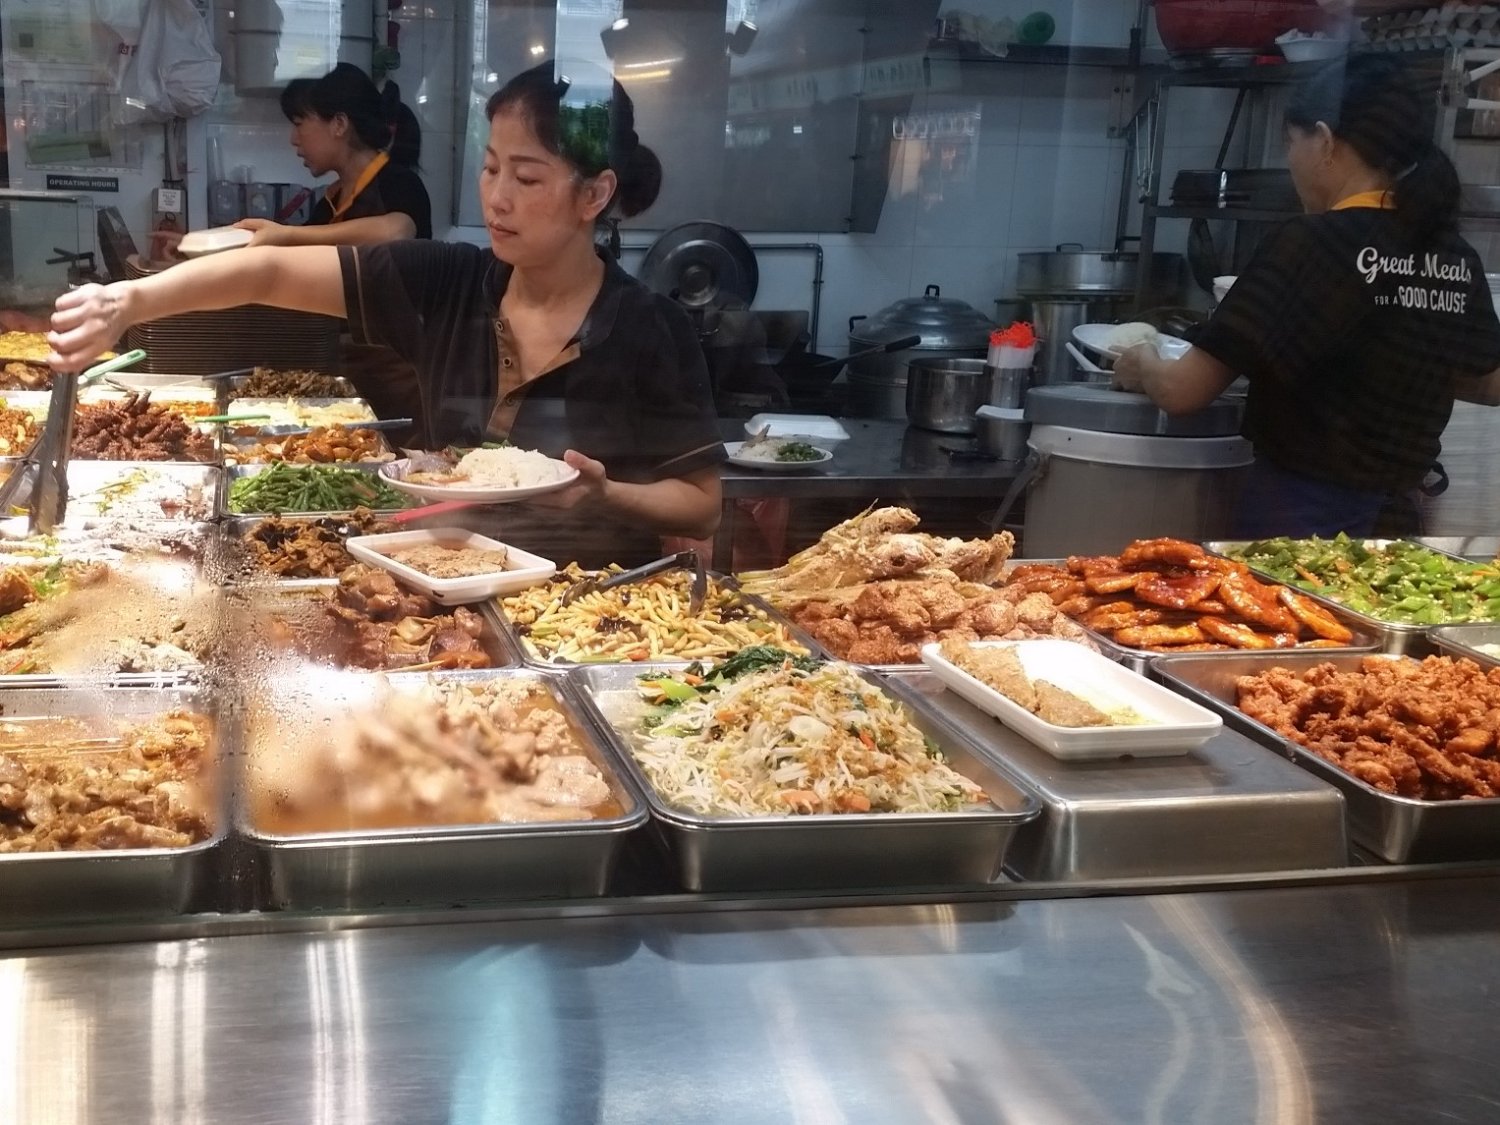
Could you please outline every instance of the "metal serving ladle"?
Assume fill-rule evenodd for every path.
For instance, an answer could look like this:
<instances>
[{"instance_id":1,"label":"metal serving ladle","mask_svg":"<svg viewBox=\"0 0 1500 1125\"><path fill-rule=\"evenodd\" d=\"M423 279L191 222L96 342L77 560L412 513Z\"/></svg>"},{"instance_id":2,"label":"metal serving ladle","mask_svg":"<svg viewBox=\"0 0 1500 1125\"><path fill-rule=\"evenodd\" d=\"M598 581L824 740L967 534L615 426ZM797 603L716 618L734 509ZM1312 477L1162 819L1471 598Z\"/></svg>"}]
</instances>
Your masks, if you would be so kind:
<instances>
[{"instance_id":1,"label":"metal serving ladle","mask_svg":"<svg viewBox=\"0 0 1500 1125\"><path fill-rule=\"evenodd\" d=\"M690 597L689 613L695 616L702 610L708 587L707 572L699 555L694 551L683 551L630 570L604 578L587 578L570 586L562 595L559 604L566 606L585 595L645 580L676 569L692 570L693 576Z\"/></svg>"}]
</instances>

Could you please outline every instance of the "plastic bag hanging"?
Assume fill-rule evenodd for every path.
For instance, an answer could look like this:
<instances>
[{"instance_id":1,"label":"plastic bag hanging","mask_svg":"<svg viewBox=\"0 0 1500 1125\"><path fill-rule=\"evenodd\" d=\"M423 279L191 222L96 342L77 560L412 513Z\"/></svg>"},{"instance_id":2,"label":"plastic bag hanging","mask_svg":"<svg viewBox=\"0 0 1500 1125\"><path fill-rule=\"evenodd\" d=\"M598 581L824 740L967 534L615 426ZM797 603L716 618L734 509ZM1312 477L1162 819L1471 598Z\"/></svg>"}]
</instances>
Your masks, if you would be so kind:
<instances>
[{"instance_id":1,"label":"plastic bag hanging","mask_svg":"<svg viewBox=\"0 0 1500 1125\"><path fill-rule=\"evenodd\" d=\"M221 59L214 47L207 24L190 0L146 0L138 36L133 51L123 54L116 89L121 97L120 124L140 124L190 117L205 111L214 101L220 80Z\"/></svg>"}]
</instances>

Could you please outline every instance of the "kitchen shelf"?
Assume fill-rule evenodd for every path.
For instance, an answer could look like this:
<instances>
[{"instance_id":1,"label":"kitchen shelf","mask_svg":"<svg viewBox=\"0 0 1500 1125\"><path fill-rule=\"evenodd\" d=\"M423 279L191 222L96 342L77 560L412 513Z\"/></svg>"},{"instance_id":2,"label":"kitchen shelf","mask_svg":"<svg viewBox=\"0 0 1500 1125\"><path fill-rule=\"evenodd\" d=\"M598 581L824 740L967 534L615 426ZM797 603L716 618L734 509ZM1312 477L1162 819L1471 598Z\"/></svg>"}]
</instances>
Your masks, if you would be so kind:
<instances>
[{"instance_id":1,"label":"kitchen shelf","mask_svg":"<svg viewBox=\"0 0 1500 1125\"><path fill-rule=\"evenodd\" d=\"M1296 82L1316 74L1326 67L1326 61L1289 63L1276 56L1261 56L1268 61L1238 64L1198 65L1182 68L1168 67L1157 78L1159 86L1199 88L1219 88L1272 87Z\"/></svg>"},{"instance_id":2,"label":"kitchen shelf","mask_svg":"<svg viewBox=\"0 0 1500 1125\"><path fill-rule=\"evenodd\" d=\"M1167 56L1162 52L1147 52L1138 60L1131 47L1073 46L1048 44L1039 46L1011 44L1005 56L996 56L969 42L950 40L934 40L929 43L928 58L934 61L953 61L994 65L1041 65L1097 67L1119 69L1139 66L1164 64Z\"/></svg>"},{"instance_id":3,"label":"kitchen shelf","mask_svg":"<svg viewBox=\"0 0 1500 1125\"><path fill-rule=\"evenodd\" d=\"M1242 222L1277 222L1293 218L1304 213L1299 210L1286 210L1266 209L1232 206L1190 205L1148 205L1146 210L1152 217L1162 219L1199 219Z\"/></svg>"}]
</instances>

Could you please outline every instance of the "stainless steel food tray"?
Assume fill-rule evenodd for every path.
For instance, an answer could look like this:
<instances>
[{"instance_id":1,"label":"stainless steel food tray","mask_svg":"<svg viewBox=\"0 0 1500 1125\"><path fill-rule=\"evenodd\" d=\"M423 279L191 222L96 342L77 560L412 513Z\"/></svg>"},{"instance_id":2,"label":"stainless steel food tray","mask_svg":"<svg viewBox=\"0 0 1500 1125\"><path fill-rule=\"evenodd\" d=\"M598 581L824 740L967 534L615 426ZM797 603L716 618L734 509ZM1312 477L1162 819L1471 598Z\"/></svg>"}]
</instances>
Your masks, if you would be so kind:
<instances>
[{"instance_id":1,"label":"stainless steel food tray","mask_svg":"<svg viewBox=\"0 0 1500 1125\"><path fill-rule=\"evenodd\" d=\"M251 376L247 375L233 377L227 380L220 380L228 383L228 388L236 391L243 390L249 383ZM355 398L360 397L352 383L342 376L335 376L340 382L345 393L342 397L347 398ZM283 396L275 401L283 401L287 398L301 399L306 396ZM268 401L263 396L250 401ZM241 401L232 399L231 401Z\"/></svg>"},{"instance_id":2,"label":"stainless steel food tray","mask_svg":"<svg viewBox=\"0 0 1500 1125\"><path fill-rule=\"evenodd\" d=\"M1500 667L1500 656L1480 650L1479 645L1500 645L1500 623L1474 623L1430 628L1428 635L1429 640L1441 652L1447 655L1471 660L1488 669Z\"/></svg>"},{"instance_id":3,"label":"stainless steel food tray","mask_svg":"<svg viewBox=\"0 0 1500 1125\"><path fill-rule=\"evenodd\" d=\"M176 915L219 908L218 893L223 882L221 866L230 817L230 781L224 766L225 728L214 699L200 688L178 687L164 690L135 687L110 687L75 682L63 687L0 689L0 711L7 720L104 714L112 717L153 716L179 706L208 715L215 724L210 750L218 794L216 831L207 841L181 849L146 849L0 854L0 926L11 927L42 923Z\"/></svg>"},{"instance_id":4,"label":"stainless steel food tray","mask_svg":"<svg viewBox=\"0 0 1500 1125\"><path fill-rule=\"evenodd\" d=\"M274 434L261 437L241 437L227 438L221 441L220 449L227 468L268 466L277 462L273 459L260 461L240 461L231 465L228 460L231 456L237 456L239 452L262 442L275 440ZM355 467L375 471L390 461L372 460L365 460L352 462L345 461L325 463L339 467ZM394 460L394 452L382 431L375 431L381 453L390 455Z\"/></svg>"},{"instance_id":5,"label":"stainless steel food tray","mask_svg":"<svg viewBox=\"0 0 1500 1125\"><path fill-rule=\"evenodd\" d=\"M1350 859L1341 792L1228 728L1200 748L1179 756L1076 762L1060 761L949 690L930 672L909 672L891 678L918 693L951 724L1022 780L1041 799L1042 815L1021 828L1005 859L1008 873L1025 880L1063 882L1156 878L1166 875L1195 877L1343 867Z\"/></svg>"},{"instance_id":6,"label":"stainless steel food tray","mask_svg":"<svg viewBox=\"0 0 1500 1125\"><path fill-rule=\"evenodd\" d=\"M556 678L515 670L441 673L434 678L447 682L479 682L496 678L541 682L571 717L591 759L601 768L622 811L611 819L533 824L492 824L284 836L260 832L252 822L250 796L257 733L252 723L246 732L245 776L235 821L259 859L266 906L276 909L372 909L388 907L459 905L502 900L597 896L605 893L625 840L649 820L644 802L591 722L580 715ZM427 677L396 675L388 681L397 690L422 683ZM329 700L337 707L342 697Z\"/></svg>"},{"instance_id":7,"label":"stainless steel food tray","mask_svg":"<svg viewBox=\"0 0 1500 1125\"><path fill-rule=\"evenodd\" d=\"M1078 623L1090 640L1103 655L1143 675L1149 675L1153 661L1164 654L1120 645L1107 635ZM1366 627L1364 619L1336 605L1329 605L1330 611L1356 634L1352 644L1334 649L1309 650L1304 648L1281 650L1286 652L1317 651L1329 654L1348 653L1366 653L1379 649L1380 643L1377 634ZM1039 560L1014 560L1010 566L1035 565L1066 566L1066 559L1043 559ZM1241 654L1234 651L1194 654L1212 658L1233 657ZM1270 583L1278 587L1286 584L1278 580L1266 578Z\"/></svg>"},{"instance_id":8,"label":"stainless steel food tray","mask_svg":"<svg viewBox=\"0 0 1500 1125\"><path fill-rule=\"evenodd\" d=\"M1434 626L1386 622L1364 613L1350 609L1332 598L1296 585L1298 591L1306 594L1324 606L1341 614L1345 620L1375 637L1382 651L1400 655L1424 656L1434 651L1427 634ZM1253 541L1240 541L1214 541L1203 544L1207 550L1227 557L1229 551L1244 549ZM1473 561L1418 542L1423 548L1433 553L1467 565L1473 565ZM1359 541L1370 550L1380 549L1402 541L1391 539L1367 539ZM1286 584L1281 580L1251 565L1250 570L1263 580Z\"/></svg>"},{"instance_id":9,"label":"stainless steel food tray","mask_svg":"<svg viewBox=\"0 0 1500 1125\"><path fill-rule=\"evenodd\" d=\"M1344 671L1357 669L1366 656L1287 652L1247 655L1232 659L1207 659L1190 655L1158 658L1154 670L1167 685L1223 714L1228 724L1341 789L1346 799L1351 839L1391 863L1500 859L1500 799L1433 801L1411 799L1382 792L1244 714L1236 705L1236 679L1280 667L1297 673L1327 662Z\"/></svg>"},{"instance_id":10,"label":"stainless steel food tray","mask_svg":"<svg viewBox=\"0 0 1500 1125\"><path fill-rule=\"evenodd\" d=\"M603 661L576 662L543 658L533 649L520 629L510 620L503 607L503 597L485 603L493 609L496 621L520 661L528 667L553 672L598 665L625 664L644 667L647 662ZM832 658L820 644L759 597L744 593L730 576L710 571L710 578L745 604L763 614L771 623L784 627L790 637L815 657ZM692 658L676 660L661 658L648 663L684 665L691 662ZM705 662L711 663L732 654L717 658L705 658Z\"/></svg>"},{"instance_id":11,"label":"stainless steel food tray","mask_svg":"<svg viewBox=\"0 0 1500 1125\"><path fill-rule=\"evenodd\" d=\"M172 462L77 461L70 461L68 469L69 506L65 524L70 527L93 527L119 521L142 525L161 524L201 523L213 519L222 505L223 470L214 465ZM89 502L89 496L108 484L119 481L138 471L177 482L190 491L196 490L197 498L181 511L173 514L135 513L117 501L111 503L109 510L97 511L97 505Z\"/></svg>"},{"instance_id":12,"label":"stainless steel food tray","mask_svg":"<svg viewBox=\"0 0 1500 1125\"><path fill-rule=\"evenodd\" d=\"M275 398L244 398L232 400L232 409L225 412L237 415L252 415L256 413L272 413L284 409L289 401L299 408L327 408L344 405L358 406L362 417L345 419L341 421L377 421L377 415L367 400L356 395L348 397L304 397L286 396ZM246 424L244 428L248 430L252 427L257 431L267 425L294 424L290 418L283 422L259 422ZM242 427L226 425L222 428L238 432Z\"/></svg>"},{"instance_id":13,"label":"stainless steel food tray","mask_svg":"<svg viewBox=\"0 0 1500 1125\"><path fill-rule=\"evenodd\" d=\"M304 580L271 581L261 585L232 586L225 589L225 612L238 614L248 629L259 616L275 614L281 599L311 598L336 588L337 580ZM479 638L481 647L491 661L493 668L473 670L482 673L517 667L521 662L500 625L498 614L488 605L457 607L438 607L444 615L451 614L454 608L463 608L478 614L484 627ZM340 669L355 673L382 674L382 670L337 665ZM383 674L400 674L403 668L385 670ZM434 670L434 674L458 674L454 671ZM333 666L319 661L309 661L321 667Z\"/></svg>"},{"instance_id":14,"label":"stainless steel food tray","mask_svg":"<svg viewBox=\"0 0 1500 1125\"><path fill-rule=\"evenodd\" d=\"M229 510L230 491L234 482L244 477L256 476L272 467L273 462L246 466L237 466L223 469L224 481L220 494L219 516L232 518L262 516L273 514L268 512L249 512L237 513ZM341 509L310 512L287 512L282 515L298 517L347 517L354 509ZM350 469L375 477L380 466L367 464L349 464L336 467ZM375 514L390 516L408 508L394 509L371 509Z\"/></svg>"},{"instance_id":15,"label":"stainless steel food tray","mask_svg":"<svg viewBox=\"0 0 1500 1125\"><path fill-rule=\"evenodd\" d=\"M171 391L209 392L220 413L228 395L222 380L207 379L197 376L142 372L126 370L112 373L106 377L110 382L101 382L85 390L84 395L91 395L95 392L115 390L122 386L151 392L153 399L162 394L161 401L171 402ZM88 397L81 396L81 401L91 401Z\"/></svg>"},{"instance_id":16,"label":"stainless steel food tray","mask_svg":"<svg viewBox=\"0 0 1500 1125\"><path fill-rule=\"evenodd\" d=\"M615 749L630 779L645 796L658 835L684 888L694 892L981 885L999 880L1006 853L1017 830L1039 814L1036 799L918 696L861 669L860 675L901 702L918 728L935 741L954 769L982 785L995 807L988 810L939 814L875 814L776 816L744 818L702 816L671 807L652 786L630 752L628 737L609 720L612 695L632 692L639 675L680 671L680 664L594 665L572 671L566 682Z\"/></svg>"},{"instance_id":17,"label":"stainless steel food tray","mask_svg":"<svg viewBox=\"0 0 1500 1125\"><path fill-rule=\"evenodd\" d=\"M336 577L320 578L283 578L257 571L242 581L232 580L229 584L257 585L275 584L279 586L294 585L311 588L336 584ZM222 524L228 541L237 544L242 541L257 527L272 517L264 515L227 517ZM342 520L348 518L349 513L289 513L279 517L286 523L305 522L322 519Z\"/></svg>"}]
</instances>

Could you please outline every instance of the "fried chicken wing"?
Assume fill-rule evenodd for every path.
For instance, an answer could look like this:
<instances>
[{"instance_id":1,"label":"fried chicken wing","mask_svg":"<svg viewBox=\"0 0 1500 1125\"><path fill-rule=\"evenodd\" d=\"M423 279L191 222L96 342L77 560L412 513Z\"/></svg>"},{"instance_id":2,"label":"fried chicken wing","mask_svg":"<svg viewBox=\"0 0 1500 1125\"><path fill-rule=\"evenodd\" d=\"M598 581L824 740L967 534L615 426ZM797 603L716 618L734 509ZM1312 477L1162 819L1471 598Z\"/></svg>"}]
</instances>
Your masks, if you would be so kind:
<instances>
[{"instance_id":1,"label":"fried chicken wing","mask_svg":"<svg viewBox=\"0 0 1500 1125\"><path fill-rule=\"evenodd\" d=\"M1353 632L1336 619L1330 611L1312 599L1288 587L1283 587L1277 592L1280 602L1296 620L1322 639L1334 641L1346 645L1352 643L1354 636Z\"/></svg>"}]
</instances>

